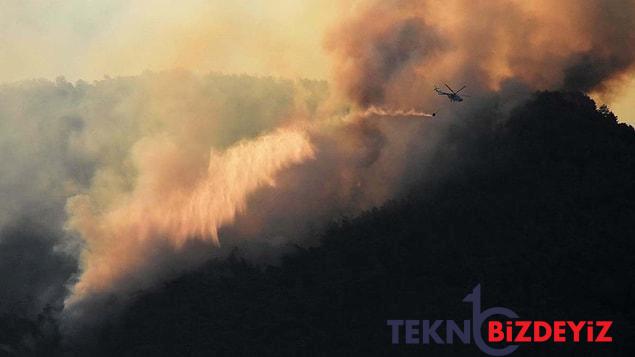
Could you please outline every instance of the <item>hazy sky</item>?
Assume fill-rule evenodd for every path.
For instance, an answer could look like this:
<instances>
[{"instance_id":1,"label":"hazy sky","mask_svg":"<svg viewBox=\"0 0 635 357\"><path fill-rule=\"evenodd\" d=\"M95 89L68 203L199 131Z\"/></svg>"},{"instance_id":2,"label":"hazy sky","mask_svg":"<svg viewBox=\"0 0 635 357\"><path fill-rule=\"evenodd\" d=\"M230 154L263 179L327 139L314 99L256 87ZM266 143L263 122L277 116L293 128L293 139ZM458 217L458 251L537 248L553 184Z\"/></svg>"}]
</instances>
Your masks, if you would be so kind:
<instances>
[{"instance_id":1,"label":"hazy sky","mask_svg":"<svg viewBox=\"0 0 635 357\"><path fill-rule=\"evenodd\" d=\"M202 72L212 71L235 72L289 76L325 77L327 72L327 61L321 49L322 33L333 12L333 1L257 0L213 1L140 0L134 1L112 0L0 0L0 44L3 49L0 55L0 81L11 81L36 77L54 77L63 75L70 79L97 79L107 75L137 74L145 70L159 70L179 67Z\"/></svg>"},{"instance_id":2,"label":"hazy sky","mask_svg":"<svg viewBox=\"0 0 635 357\"><path fill-rule=\"evenodd\" d=\"M329 78L329 60L323 49L323 34L338 18L343 2L332 0L237 0L233 1L207 0L0 0L0 82L37 78L53 78L62 75L71 80L83 79L90 80L99 79L104 76L135 75L147 70L160 70L178 67L198 72L220 71L227 73L244 73L290 77ZM635 124L635 79L611 104L614 110L622 120Z\"/></svg>"},{"instance_id":3,"label":"hazy sky","mask_svg":"<svg viewBox=\"0 0 635 357\"><path fill-rule=\"evenodd\" d=\"M630 123L631 125L635 125L635 78L631 78L629 83L623 91L611 104L611 108L622 121Z\"/></svg>"}]
</instances>

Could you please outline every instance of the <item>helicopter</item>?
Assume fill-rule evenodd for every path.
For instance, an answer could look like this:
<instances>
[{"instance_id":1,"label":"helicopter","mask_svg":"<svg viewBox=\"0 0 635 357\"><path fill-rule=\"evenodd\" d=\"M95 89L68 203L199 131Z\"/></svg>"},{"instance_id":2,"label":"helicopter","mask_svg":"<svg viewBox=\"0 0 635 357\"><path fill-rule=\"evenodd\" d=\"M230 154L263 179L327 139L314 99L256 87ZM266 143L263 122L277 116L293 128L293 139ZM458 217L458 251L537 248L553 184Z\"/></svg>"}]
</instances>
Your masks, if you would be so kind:
<instances>
[{"instance_id":1,"label":"helicopter","mask_svg":"<svg viewBox=\"0 0 635 357\"><path fill-rule=\"evenodd\" d=\"M461 102L464 100L463 97L470 97L466 95L461 96L457 94L467 87L465 85L460 89L458 91L454 91L450 86L444 83L444 84L450 91L449 93L438 89L436 86L433 91L436 91L438 95L443 95L447 96L450 101L453 102Z\"/></svg>"}]
</instances>

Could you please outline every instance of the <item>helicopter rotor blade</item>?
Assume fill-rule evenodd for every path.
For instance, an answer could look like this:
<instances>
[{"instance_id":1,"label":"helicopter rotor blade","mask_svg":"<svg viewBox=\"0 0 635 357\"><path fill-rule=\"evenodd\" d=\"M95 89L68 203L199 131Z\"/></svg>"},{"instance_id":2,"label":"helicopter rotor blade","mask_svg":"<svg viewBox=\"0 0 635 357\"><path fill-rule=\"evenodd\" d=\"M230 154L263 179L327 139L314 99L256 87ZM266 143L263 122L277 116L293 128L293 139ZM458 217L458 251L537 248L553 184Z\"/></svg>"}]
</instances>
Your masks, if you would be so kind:
<instances>
[{"instance_id":1,"label":"helicopter rotor blade","mask_svg":"<svg viewBox=\"0 0 635 357\"><path fill-rule=\"evenodd\" d=\"M445 83L443 84L454 94L456 94L452 88L450 88L450 86Z\"/></svg>"},{"instance_id":2,"label":"helicopter rotor blade","mask_svg":"<svg viewBox=\"0 0 635 357\"><path fill-rule=\"evenodd\" d=\"M462 90L466 88L466 86L465 84L462 88L455 92L455 94L457 94L462 91Z\"/></svg>"}]
</instances>

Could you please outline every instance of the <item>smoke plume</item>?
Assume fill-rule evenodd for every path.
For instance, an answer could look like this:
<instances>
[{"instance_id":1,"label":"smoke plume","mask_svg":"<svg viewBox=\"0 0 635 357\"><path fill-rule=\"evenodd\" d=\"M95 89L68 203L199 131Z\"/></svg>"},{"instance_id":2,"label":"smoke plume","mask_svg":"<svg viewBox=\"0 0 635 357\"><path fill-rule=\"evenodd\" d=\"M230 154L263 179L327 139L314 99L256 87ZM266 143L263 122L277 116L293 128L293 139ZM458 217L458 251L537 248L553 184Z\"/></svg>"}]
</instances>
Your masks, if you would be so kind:
<instances>
[{"instance_id":1,"label":"smoke plume","mask_svg":"<svg viewBox=\"0 0 635 357\"><path fill-rule=\"evenodd\" d=\"M106 210L94 206L89 195L78 195L69 200L69 227L81 234L87 247L82 257L85 267L79 282L75 285L73 295L67 304L93 293L101 293L114 286L131 270L142 270L144 262L142 258L144 251L151 250L156 239L168 239L176 249L183 245L186 238L210 239L218 245L218 230L221 225L232 222L237 214L245 212L247 195L264 186L275 186L275 177L279 171L308 159L314 155L311 145L303 134L299 132L280 130L251 141L240 142L223 153L210 152L207 172L196 178L182 177L183 163L189 155L166 138L144 139L134 148L133 161L138 173L134 189L127 194L122 195L113 206Z\"/></svg>"},{"instance_id":2,"label":"smoke plume","mask_svg":"<svg viewBox=\"0 0 635 357\"><path fill-rule=\"evenodd\" d=\"M572 0L558 1L480 1L458 0L452 1L392 0L360 2L350 10L352 14L330 32L326 40L326 47L334 56L335 85L360 106L387 105L398 107L419 107L428 101L430 89L436 84L447 82L460 86L467 83L472 91L498 91L507 81L521 82L531 90L560 89L588 91L607 91L607 84L619 79L634 67L635 50L635 4L631 1Z\"/></svg>"}]
</instances>

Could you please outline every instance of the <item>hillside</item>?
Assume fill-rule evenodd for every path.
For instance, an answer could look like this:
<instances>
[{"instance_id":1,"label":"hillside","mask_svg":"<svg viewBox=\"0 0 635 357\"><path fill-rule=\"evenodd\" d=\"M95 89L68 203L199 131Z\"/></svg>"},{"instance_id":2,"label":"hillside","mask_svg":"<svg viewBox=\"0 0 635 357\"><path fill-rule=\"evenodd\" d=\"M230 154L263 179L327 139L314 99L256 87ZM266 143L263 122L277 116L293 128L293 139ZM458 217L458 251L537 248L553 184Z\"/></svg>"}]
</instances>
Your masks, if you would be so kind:
<instances>
[{"instance_id":1,"label":"hillside","mask_svg":"<svg viewBox=\"0 0 635 357\"><path fill-rule=\"evenodd\" d=\"M437 184L423 186L380 208L332 225L319 246L311 248L298 247L283 258L281 265L259 266L242 259L239 250L225 261L215 261L138 298L117 321L104 328L93 347L107 354L148 355L180 353L245 356L388 354L435 355L476 355L476 346L392 346L386 319L469 319L470 308L460 300L479 282L483 290L483 306L507 306L529 320L615 320L613 345L534 345L521 347L513 356L522 356L526 351L539 350L545 355L604 355L608 350L625 355L634 348L635 225L635 131L580 93L540 92L514 110L505 121L485 115L451 126L448 145L454 146L463 160L447 169ZM442 150L438 153L439 164L450 160Z\"/></svg>"}]
</instances>

